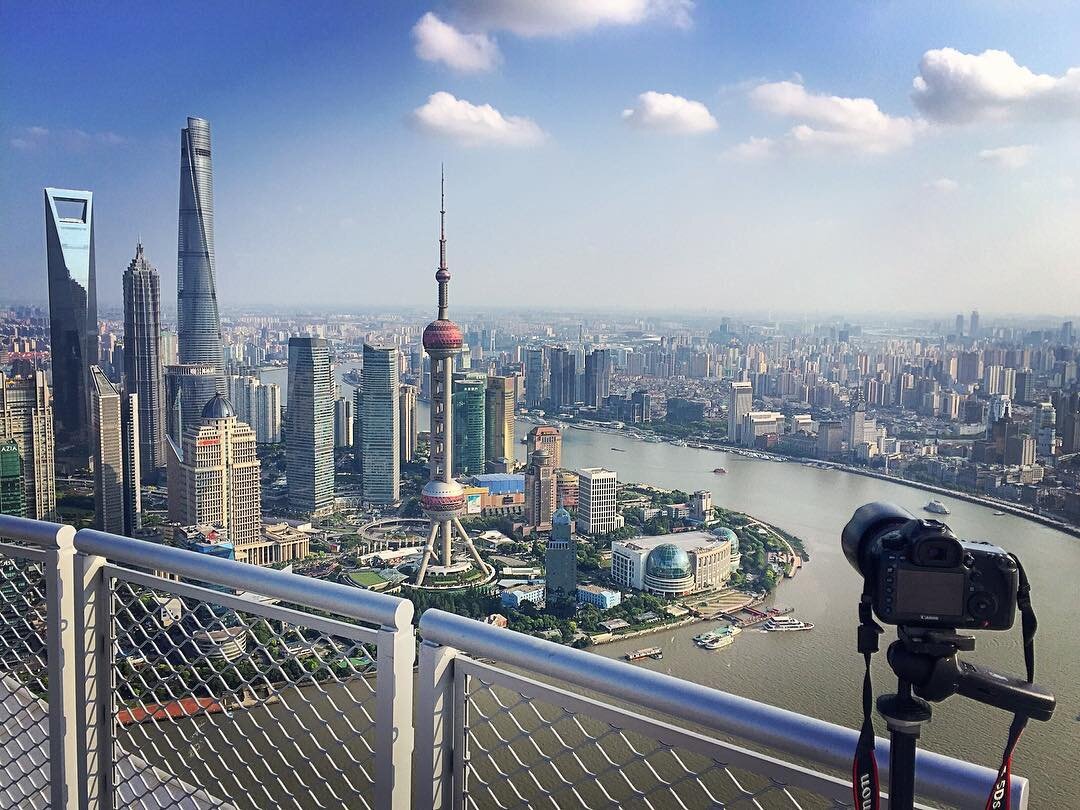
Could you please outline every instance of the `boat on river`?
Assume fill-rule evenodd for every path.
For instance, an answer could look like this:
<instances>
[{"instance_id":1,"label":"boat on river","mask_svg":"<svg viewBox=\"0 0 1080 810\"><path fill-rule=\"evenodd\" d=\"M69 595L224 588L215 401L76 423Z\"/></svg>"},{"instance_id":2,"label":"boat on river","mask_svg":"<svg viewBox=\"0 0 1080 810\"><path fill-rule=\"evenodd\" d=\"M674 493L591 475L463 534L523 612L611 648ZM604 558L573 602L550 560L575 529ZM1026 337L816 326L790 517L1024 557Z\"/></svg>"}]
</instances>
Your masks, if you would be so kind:
<instances>
[{"instance_id":1,"label":"boat on river","mask_svg":"<svg viewBox=\"0 0 1080 810\"><path fill-rule=\"evenodd\" d=\"M609 448L613 451L618 452L626 452L625 449L616 447Z\"/></svg>"},{"instance_id":2,"label":"boat on river","mask_svg":"<svg viewBox=\"0 0 1080 810\"><path fill-rule=\"evenodd\" d=\"M933 499L924 506L924 510L936 514L946 515L950 514L950 510L939 500Z\"/></svg>"},{"instance_id":3,"label":"boat on river","mask_svg":"<svg viewBox=\"0 0 1080 810\"><path fill-rule=\"evenodd\" d=\"M711 472L718 475L727 475L727 470L722 467L717 467Z\"/></svg>"},{"instance_id":4,"label":"boat on river","mask_svg":"<svg viewBox=\"0 0 1080 810\"><path fill-rule=\"evenodd\" d=\"M658 647L649 647L630 652L625 655L627 661L634 661L646 658L651 658L655 660L661 660L663 657L662 649Z\"/></svg>"},{"instance_id":5,"label":"boat on river","mask_svg":"<svg viewBox=\"0 0 1080 810\"><path fill-rule=\"evenodd\" d=\"M781 632L811 630L814 626L812 623L800 621L790 616L784 615L771 617L764 625L764 630L768 632Z\"/></svg>"}]
</instances>

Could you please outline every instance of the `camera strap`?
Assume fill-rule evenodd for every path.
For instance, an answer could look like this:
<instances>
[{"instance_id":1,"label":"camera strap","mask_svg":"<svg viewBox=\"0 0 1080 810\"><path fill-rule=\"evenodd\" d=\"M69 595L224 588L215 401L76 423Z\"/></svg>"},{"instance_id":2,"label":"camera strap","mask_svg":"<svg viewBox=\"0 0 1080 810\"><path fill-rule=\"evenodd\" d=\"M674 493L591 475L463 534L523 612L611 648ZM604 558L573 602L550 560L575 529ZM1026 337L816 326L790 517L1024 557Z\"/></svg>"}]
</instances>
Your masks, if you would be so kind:
<instances>
[{"instance_id":1,"label":"camera strap","mask_svg":"<svg viewBox=\"0 0 1080 810\"><path fill-rule=\"evenodd\" d=\"M984 810L1011 810L1011 767L1014 750L1027 724L1028 716L1016 714L1012 721L1000 768ZM1017 564L1018 574L1017 606L1020 611L1026 676L1029 683L1034 683L1034 639L1037 629L1037 619L1030 601L1030 585L1025 571L1018 557L1014 554L1009 555Z\"/></svg>"},{"instance_id":2,"label":"camera strap","mask_svg":"<svg viewBox=\"0 0 1080 810\"><path fill-rule=\"evenodd\" d=\"M871 657L879 649L878 638L883 632L883 628L874 621L872 613L872 596L865 587L859 603L858 651L864 656L865 668L862 699L863 709L863 721L854 756L852 782L854 805L859 810L880 810L880 794L879 777L875 751L875 734L872 720L873 708L873 692L871 680Z\"/></svg>"}]
</instances>

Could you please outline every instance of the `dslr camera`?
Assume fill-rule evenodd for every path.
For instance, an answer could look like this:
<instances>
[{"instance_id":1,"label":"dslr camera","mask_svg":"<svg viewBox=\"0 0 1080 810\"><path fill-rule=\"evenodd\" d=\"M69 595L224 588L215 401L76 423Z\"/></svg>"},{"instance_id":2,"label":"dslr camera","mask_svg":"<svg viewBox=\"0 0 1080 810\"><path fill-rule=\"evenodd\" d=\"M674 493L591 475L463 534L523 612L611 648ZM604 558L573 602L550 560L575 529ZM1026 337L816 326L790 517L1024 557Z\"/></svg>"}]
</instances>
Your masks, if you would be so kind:
<instances>
[{"instance_id":1,"label":"dslr camera","mask_svg":"<svg viewBox=\"0 0 1080 810\"><path fill-rule=\"evenodd\" d=\"M1014 624L1019 574L1016 562L1004 549L983 541L962 541L941 521L917 518L905 509L889 503L876 502L865 505L857 510L842 532L842 548L849 561L864 577L866 593L870 595L874 613L883 623L916 627L950 629L1007 630Z\"/></svg>"}]
</instances>

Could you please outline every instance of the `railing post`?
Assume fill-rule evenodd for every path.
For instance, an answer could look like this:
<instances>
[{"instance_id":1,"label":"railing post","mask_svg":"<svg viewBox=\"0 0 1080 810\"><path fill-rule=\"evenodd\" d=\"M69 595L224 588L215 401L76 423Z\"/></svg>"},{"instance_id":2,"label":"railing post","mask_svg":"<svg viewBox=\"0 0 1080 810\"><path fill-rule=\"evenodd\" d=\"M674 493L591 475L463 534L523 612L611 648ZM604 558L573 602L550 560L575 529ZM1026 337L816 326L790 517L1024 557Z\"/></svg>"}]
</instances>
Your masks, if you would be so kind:
<instances>
[{"instance_id":1,"label":"railing post","mask_svg":"<svg viewBox=\"0 0 1080 810\"><path fill-rule=\"evenodd\" d=\"M416 710L416 756L413 792L416 807L425 810L446 810L454 806L454 748L456 736L454 665L458 650L428 641L420 643L419 662L419 691Z\"/></svg>"},{"instance_id":2,"label":"railing post","mask_svg":"<svg viewBox=\"0 0 1080 810\"><path fill-rule=\"evenodd\" d=\"M411 772L414 733L412 712L413 704L413 666L416 654L415 637L412 625L413 605L402 601L394 618L394 624L380 626L377 639L376 709L374 786L376 810L408 810L412 807L410 795L412 785Z\"/></svg>"},{"instance_id":3,"label":"railing post","mask_svg":"<svg viewBox=\"0 0 1080 810\"><path fill-rule=\"evenodd\" d=\"M49 767L50 805L53 810L75 810L78 806L78 784L80 749L76 719L78 715L77 688L78 659L75 633L76 621L74 560L74 529L69 526L56 526L54 543L45 547L45 577L47 624L46 636L48 687Z\"/></svg>"},{"instance_id":4,"label":"railing post","mask_svg":"<svg viewBox=\"0 0 1080 810\"><path fill-rule=\"evenodd\" d=\"M115 801L113 772L114 752L113 699L114 693L111 638L112 600L110 583L104 572L105 559L99 556L76 553L74 562L77 648L80 668L78 690L78 735L83 748L79 762L79 810L112 810Z\"/></svg>"}]
</instances>

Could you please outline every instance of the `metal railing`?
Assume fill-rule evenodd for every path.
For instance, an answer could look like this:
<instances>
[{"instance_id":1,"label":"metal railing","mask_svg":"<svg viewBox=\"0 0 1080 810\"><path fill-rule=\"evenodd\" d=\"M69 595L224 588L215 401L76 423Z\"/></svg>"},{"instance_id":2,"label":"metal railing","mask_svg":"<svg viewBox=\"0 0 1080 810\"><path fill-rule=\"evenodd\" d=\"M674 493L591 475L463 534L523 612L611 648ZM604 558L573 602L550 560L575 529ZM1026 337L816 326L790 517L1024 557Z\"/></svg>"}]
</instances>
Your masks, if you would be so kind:
<instances>
[{"instance_id":1,"label":"metal railing","mask_svg":"<svg viewBox=\"0 0 1080 810\"><path fill-rule=\"evenodd\" d=\"M0 808L306 808L717 807L851 807L848 772L857 735L855 731L606 658L433 609L420 622L419 675L411 603L391 596L103 533L0 515ZM981 807L995 774L990 769L920 751L917 788L921 800L954 807ZM1013 808L1027 807L1028 782L1013 778ZM878 754L887 781L888 742L880 739Z\"/></svg>"}]
</instances>

